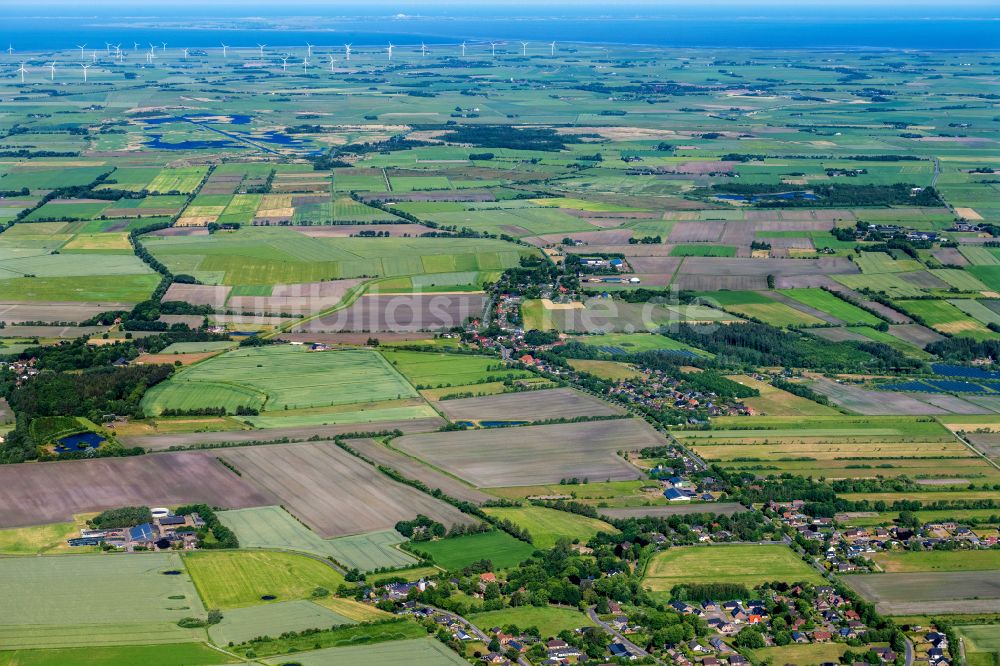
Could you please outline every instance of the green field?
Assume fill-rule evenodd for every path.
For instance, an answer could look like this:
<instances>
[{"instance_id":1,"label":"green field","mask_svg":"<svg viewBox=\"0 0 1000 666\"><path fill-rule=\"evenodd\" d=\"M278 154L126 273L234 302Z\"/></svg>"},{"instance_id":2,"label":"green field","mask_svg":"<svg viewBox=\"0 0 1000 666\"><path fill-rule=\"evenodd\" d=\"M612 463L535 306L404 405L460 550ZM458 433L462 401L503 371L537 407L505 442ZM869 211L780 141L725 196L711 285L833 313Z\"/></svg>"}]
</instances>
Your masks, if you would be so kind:
<instances>
[{"instance_id":1,"label":"green field","mask_svg":"<svg viewBox=\"0 0 1000 666\"><path fill-rule=\"evenodd\" d=\"M823 579L818 572L800 559L789 547L782 545L720 545L706 546L676 547L656 554L649 563L643 584L655 592L668 592L673 586L685 583L726 583L743 584L749 588L769 581L822 583Z\"/></svg>"},{"instance_id":2,"label":"green field","mask_svg":"<svg viewBox=\"0 0 1000 666\"><path fill-rule=\"evenodd\" d=\"M67 539L75 535L79 528L75 522L67 522L20 528L0 529L0 554L15 555L31 555L40 554L53 550L63 548Z\"/></svg>"},{"instance_id":3,"label":"green field","mask_svg":"<svg viewBox=\"0 0 1000 666\"><path fill-rule=\"evenodd\" d=\"M870 313L839 298L824 290L816 288L803 289L780 290L781 293L805 305L822 311L850 325L865 325L874 326L879 324L882 320Z\"/></svg>"},{"instance_id":4,"label":"green field","mask_svg":"<svg viewBox=\"0 0 1000 666\"><path fill-rule=\"evenodd\" d=\"M273 506L218 512L219 519L237 534L241 547L289 550L309 553L323 557L332 557L344 566L365 571L381 568L401 568L417 563L414 558L392 546L406 540L393 530L326 540L321 538L279 506Z\"/></svg>"},{"instance_id":5,"label":"green field","mask_svg":"<svg viewBox=\"0 0 1000 666\"><path fill-rule=\"evenodd\" d=\"M260 636L276 636L289 631L302 631L308 629L326 629L355 622L311 601L297 600L242 608L230 609L225 612L220 623L209 627L208 634L213 643L224 647L230 643L242 643Z\"/></svg>"},{"instance_id":6,"label":"green field","mask_svg":"<svg viewBox=\"0 0 1000 666\"><path fill-rule=\"evenodd\" d=\"M500 530L495 530L490 532L459 536L433 541L412 543L412 549L417 552L429 554L433 559L434 564L448 570L460 569L480 560L490 560L496 569L512 567L530 557L535 547L517 539Z\"/></svg>"},{"instance_id":7,"label":"green field","mask_svg":"<svg viewBox=\"0 0 1000 666\"><path fill-rule=\"evenodd\" d=\"M907 573L937 571L980 571L1000 569L1000 550L975 550L971 551L934 551L912 552L883 552L872 554L872 559L888 573Z\"/></svg>"},{"instance_id":8,"label":"green field","mask_svg":"<svg viewBox=\"0 0 1000 666\"><path fill-rule=\"evenodd\" d=\"M992 666L1000 656L1000 633L995 625L965 625L955 627L956 631L965 641L965 650L967 654L969 666Z\"/></svg>"},{"instance_id":9,"label":"green field","mask_svg":"<svg viewBox=\"0 0 1000 666\"><path fill-rule=\"evenodd\" d=\"M88 554L0 559L0 576L4 581L4 603L0 605L0 645L8 649L181 643L201 639L203 632L177 627L177 621L188 616L205 618L205 611L179 556L172 553L125 555ZM164 571L178 571L178 575L164 575Z\"/></svg>"},{"instance_id":10,"label":"green field","mask_svg":"<svg viewBox=\"0 0 1000 666\"><path fill-rule=\"evenodd\" d=\"M316 587L321 587L333 591L344 582L343 576L324 563L303 555L281 552L206 552L186 553L184 560L195 586L208 608L237 608L277 601L285 601L308 598ZM271 595L275 599L262 599Z\"/></svg>"},{"instance_id":11,"label":"green field","mask_svg":"<svg viewBox=\"0 0 1000 666\"><path fill-rule=\"evenodd\" d=\"M349 647L329 648L315 651L295 654L294 661L302 666L354 666L359 663L368 666L396 666L403 663L413 666L463 666L468 663L447 647L435 639L427 638L418 638ZM287 658L268 659L266 663L278 665L287 664Z\"/></svg>"},{"instance_id":12,"label":"green field","mask_svg":"<svg viewBox=\"0 0 1000 666\"><path fill-rule=\"evenodd\" d=\"M779 327L822 324L824 320L775 300L763 293L747 291L743 292L716 292L701 294L723 308L738 315L755 318L771 325Z\"/></svg>"},{"instance_id":13,"label":"green field","mask_svg":"<svg viewBox=\"0 0 1000 666\"><path fill-rule=\"evenodd\" d=\"M394 619L376 623L340 626L326 631L315 633L311 632L295 637L279 637L274 640L263 642L254 641L236 646L233 651L244 654L252 651L259 657L336 647L359 646L424 637L428 634L425 628L412 621L404 619ZM284 656L278 664L287 664L288 657ZM300 655L296 654L295 661L299 661Z\"/></svg>"},{"instance_id":14,"label":"green field","mask_svg":"<svg viewBox=\"0 0 1000 666\"><path fill-rule=\"evenodd\" d=\"M619 349L626 353L635 353L653 350L686 350L707 357L711 356L709 352L697 349L686 344L672 339L664 335L644 333L604 333L606 334L587 335L574 337L573 340L588 346L609 348L613 350Z\"/></svg>"},{"instance_id":15,"label":"green field","mask_svg":"<svg viewBox=\"0 0 1000 666\"><path fill-rule=\"evenodd\" d=\"M814 643L812 644L793 644L760 649L752 651L753 658L761 663L804 664L837 663L844 652L851 648L843 643Z\"/></svg>"},{"instance_id":16,"label":"green field","mask_svg":"<svg viewBox=\"0 0 1000 666\"><path fill-rule=\"evenodd\" d=\"M674 247L671 252L670 256L679 257L733 257L736 253L737 247L731 246L704 244L681 244Z\"/></svg>"},{"instance_id":17,"label":"green field","mask_svg":"<svg viewBox=\"0 0 1000 666\"><path fill-rule=\"evenodd\" d=\"M522 606L500 610L473 614L469 619L475 624L484 630L496 626L502 627L513 624L522 629L530 627L536 627L543 638L555 637L561 631L574 631L582 627L594 626L593 622L583 613L575 609L547 607Z\"/></svg>"},{"instance_id":18,"label":"green field","mask_svg":"<svg viewBox=\"0 0 1000 666\"><path fill-rule=\"evenodd\" d=\"M451 354L433 352L383 351L383 355L395 369L415 385L423 387L459 386L486 382L491 377L500 379L526 377L532 376L530 372L505 368L502 361L493 357Z\"/></svg>"},{"instance_id":19,"label":"green field","mask_svg":"<svg viewBox=\"0 0 1000 666\"><path fill-rule=\"evenodd\" d=\"M208 284L242 285L247 284L294 284L341 278L405 276L470 271L495 271L517 266L521 257L534 251L494 239L314 237L284 228L253 227L211 236L176 236L144 239L146 247L172 271L189 274Z\"/></svg>"},{"instance_id":20,"label":"green field","mask_svg":"<svg viewBox=\"0 0 1000 666\"><path fill-rule=\"evenodd\" d=\"M201 643L181 642L166 645L110 646L90 646L82 648L65 648L0 651L0 666L102 666L112 664L141 664L145 666L211 666L222 664L238 663L237 659L232 658Z\"/></svg>"},{"instance_id":21,"label":"green field","mask_svg":"<svg viewBox=\"0 0 1000 666\"><path fill-rule=\"evenodd\" d=\"M166 409L188 410L209 407L224 407L233 414L239 406L249 406L266 412L380 401L417 396L415 389L376 352L364 350L311 352L304 346L275 345L267 347L247 348L231 351L185 369L145 394L142 407L149 414L158 415Z\"/></svg>"},{"instance_id":22,"label":"green field","mask_svg":"<svg viewBox=\"0 0 1000 666\"><path fill-rule=\"evenodd\" d=\"M616 532L615 528L601 520L575 514L542 507L528 506L530 507L488 507L483 510L494 517L511 521L529 533L536 547L545 549L553 547L558 540L564 538L574 542L585 543L599 532Z\"/></svg>"}]
</instances>

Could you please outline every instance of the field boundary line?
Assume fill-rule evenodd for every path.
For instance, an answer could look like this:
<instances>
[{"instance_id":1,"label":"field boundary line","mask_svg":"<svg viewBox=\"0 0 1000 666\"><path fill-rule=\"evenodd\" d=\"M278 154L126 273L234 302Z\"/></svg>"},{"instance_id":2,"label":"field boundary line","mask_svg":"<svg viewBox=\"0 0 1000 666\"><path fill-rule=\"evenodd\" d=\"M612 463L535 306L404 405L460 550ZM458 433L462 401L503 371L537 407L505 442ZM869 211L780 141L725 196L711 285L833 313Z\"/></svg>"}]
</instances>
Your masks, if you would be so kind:
<instances>
[{"instance_id":1,"label":"field boundary line","mask_svg":"<svg viewBox=\"0 0 1000 666\"><path fill-rule=\"evenodd\" d=\"M1000 471L1000 464L994 461L985 454L979 450L963 437L956 432L954 435L960 441L969 449L979 457L986 461L990 465Z\"/></svg>"}]
</instances>

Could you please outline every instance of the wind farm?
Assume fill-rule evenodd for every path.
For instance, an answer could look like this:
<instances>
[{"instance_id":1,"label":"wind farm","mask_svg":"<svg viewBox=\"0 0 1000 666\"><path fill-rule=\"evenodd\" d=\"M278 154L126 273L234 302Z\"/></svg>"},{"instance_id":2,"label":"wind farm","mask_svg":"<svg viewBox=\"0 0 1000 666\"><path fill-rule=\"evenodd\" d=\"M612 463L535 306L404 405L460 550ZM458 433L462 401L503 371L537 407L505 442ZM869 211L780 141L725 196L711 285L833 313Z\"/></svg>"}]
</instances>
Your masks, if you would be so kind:
<instances>
[{"instance_id":1,"label":"wind farm","mask_svg":"<svg viewBox=\"0 0 1000 666\"><path fill-rule=\"evenodd\" d=\"M705 9L654 16L654 5L535 7L398 10L326 17L330 3L163 5L118 1L113 10L15 8L0 32L0 665L506 666L856 664L987 666L996 662L1000 591L1000 51L978 47L979 22L952 13L848 20L842 6L818 29L787 2L776 17ZM919 22L903 46L868 40ZM862 46L816 42L817 29ZM925 43L961 25L960 42ZM735 39L718 47L709 44L736 22Z\"/></svg>"}]
</instances>

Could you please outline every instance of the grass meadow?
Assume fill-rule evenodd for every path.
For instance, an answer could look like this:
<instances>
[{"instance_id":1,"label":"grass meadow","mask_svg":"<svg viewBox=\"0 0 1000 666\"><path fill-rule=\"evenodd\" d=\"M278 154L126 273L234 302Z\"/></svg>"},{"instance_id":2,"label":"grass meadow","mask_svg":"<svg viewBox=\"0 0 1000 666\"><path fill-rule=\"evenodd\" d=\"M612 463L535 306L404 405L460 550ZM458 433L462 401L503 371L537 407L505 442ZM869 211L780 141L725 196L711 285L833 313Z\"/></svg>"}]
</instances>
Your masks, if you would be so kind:
<instances>
[{"instance_id":1,"label":"grass meadow","mask_svg":"<svg viewBox=\"0 0 1000 666\"><path fill-rule=\"evenodd\" d=\"M672 587L686 582L695 583L728 583L741 584L750 588L765 582L776 581L789 583L802 582L821 584L823 580L819 573L805 562L789 547L782 545L720 545L706 546L675 547L654 555L647 568L643 584L654 592L669 592Z\"/></svg>"}]
</instances>

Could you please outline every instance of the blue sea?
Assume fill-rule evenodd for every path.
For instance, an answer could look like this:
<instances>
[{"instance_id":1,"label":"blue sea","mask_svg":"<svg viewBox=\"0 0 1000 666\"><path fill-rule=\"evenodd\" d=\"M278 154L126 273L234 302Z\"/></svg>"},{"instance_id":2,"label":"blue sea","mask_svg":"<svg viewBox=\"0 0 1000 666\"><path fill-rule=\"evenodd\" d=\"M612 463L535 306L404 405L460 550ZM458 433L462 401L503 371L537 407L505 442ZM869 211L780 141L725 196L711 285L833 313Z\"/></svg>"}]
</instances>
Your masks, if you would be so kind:
<instances>
[{"instance_id":1,"label":"blue sea","mask_svg":"<svg viewBox=\"0 0 1000 666\"><path fill-rule=\"evenodd\" d=\"M275 47L300 46L307 42L320 46L380 46L390 41L400 46L484 41L579 42L653 45L663 47L747 48L761 49L847 48L943 50L1000 50L1000 2L979 5L867 7L829 3L825 7L748 5L704 7L605 5L569 9L566 5L536 8L468 5L432 8L410 13L391 13L386 5L366 6L340 5L325 10L323 5L226 5L193 9L131 3L102 9L99 3L81 3L58 6L23 3L1 7L0 45L12 44L16 50L71 49L84 42L92 48L111 42L125 45L167 42L172 47L215 47L221 42L240 48L263 43ZM168 27L147 27L151 21L175 23ZM319 16L322 22L301 18ZM521 48L514 42L506 50Z\"/></svg>"}]
</instances>

